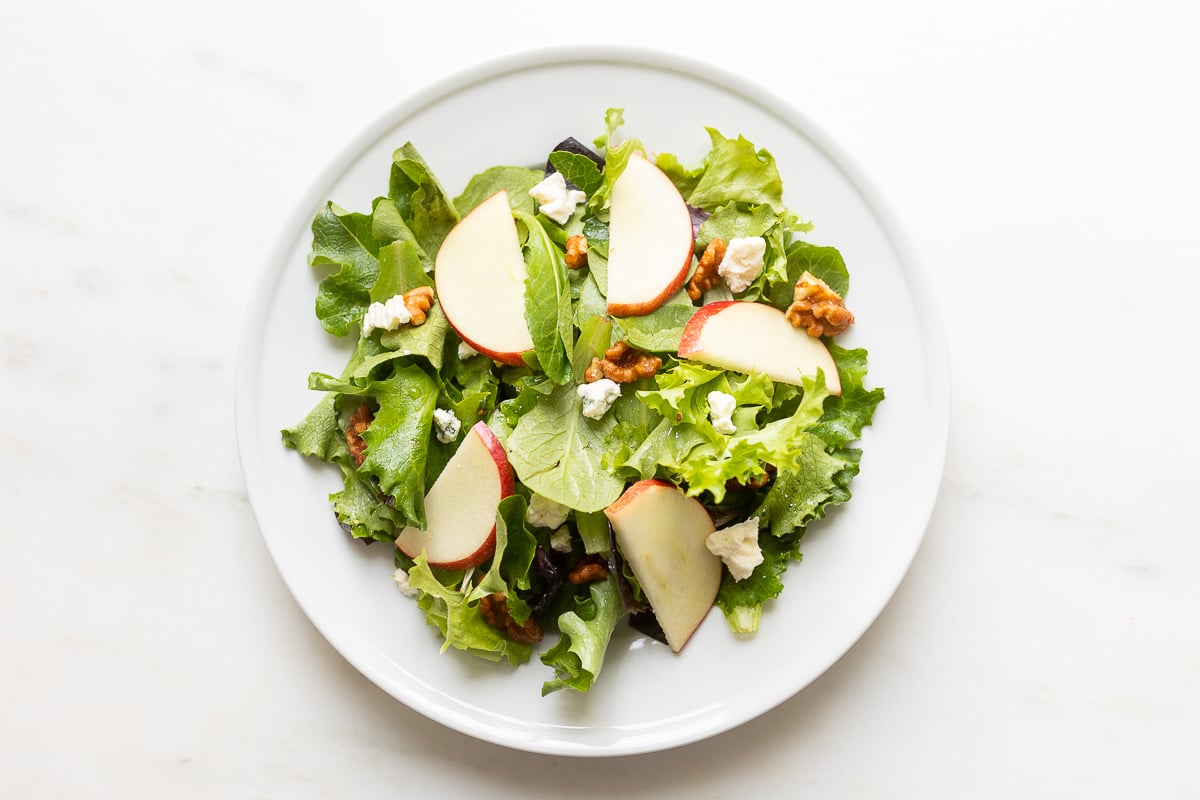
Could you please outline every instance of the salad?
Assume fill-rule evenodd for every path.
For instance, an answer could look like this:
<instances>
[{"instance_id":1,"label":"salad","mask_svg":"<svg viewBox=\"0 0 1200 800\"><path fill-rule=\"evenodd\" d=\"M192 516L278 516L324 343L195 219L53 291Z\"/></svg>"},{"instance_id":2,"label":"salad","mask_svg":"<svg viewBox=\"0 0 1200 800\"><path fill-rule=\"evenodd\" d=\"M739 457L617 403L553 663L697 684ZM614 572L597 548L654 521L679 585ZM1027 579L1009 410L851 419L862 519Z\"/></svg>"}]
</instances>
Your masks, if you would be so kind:
<instances>
[{"instance_id":1,"label":"salad","mask_svg":"<svg viewBox=\"0 0 1200 800\"><path fill-rule=\"evenodd\" d=\"M313 219L310 264L321 273L315 314L328 334L357 340L341 375L312 373L307 383L322 396L307 417L282 432L284 445L338 468L343 487L329 497L336 520L350 537L394 548L395 581L448 647L515 666L538 657L550 670L542 695L561 689L587 691L601 674L606 648L618 625L629 624L678 652L715 605L738 636L758 631L764 607L783 590L782 574L799 558L802 535L833 506L848 501L861 456L854 444L885 393L867 386L867 353L833 341L854 320L845 303L850 277L838 249L803 239L813 226L786 207L775 158L745 139L708 129L712 148L697 165L648 150L638 138L619 138L623 110L609 108L593 149L570 137L551 148L544 169L499 165L481 171L451 198L411 142L394 151L387 193L360 214L327 202Z\"/></svg>"}]
</instances>

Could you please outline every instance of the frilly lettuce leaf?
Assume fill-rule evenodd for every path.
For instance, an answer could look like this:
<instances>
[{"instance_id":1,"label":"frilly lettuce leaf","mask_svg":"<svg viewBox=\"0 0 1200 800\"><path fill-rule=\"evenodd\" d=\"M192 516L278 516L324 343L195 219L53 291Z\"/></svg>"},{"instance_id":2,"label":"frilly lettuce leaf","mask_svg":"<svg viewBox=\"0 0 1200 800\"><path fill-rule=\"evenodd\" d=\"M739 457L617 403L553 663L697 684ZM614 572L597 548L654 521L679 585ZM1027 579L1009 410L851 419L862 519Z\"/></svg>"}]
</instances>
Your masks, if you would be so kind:
<instances>
[{"instance_id":1,"label":"frilly lettuce leaf","mask_svg":"<svg viewBox=\"0 0 1200 800\"><path fill-rule=\"evenodd\" d=\"M555 669L556 677L543 684L542 696L566 687L581 692L587 691L598 677L604 662L606 650L616 625L626 613L614 577L610 575L607 579L589 584L589 598L577 600L576 610L563 613L557 621L561 635L558 641L540 657L542 662Z\"/></svg>"},{"instance_id":2,"label":"frilly lettuce leaf","mask_svg":"<svg viewBox=\"0 0 1200 800\"><path fill-rule=\"evenodd\" d=\"M713 148L704 159L704 171L694 189L686 199L691 204L711 211L732 201L753 204L767 204L779 214L785 211L782 199L782 182L773 156L764 149L758 149L740 134L737 139L726 139L717 129L707 128Z\"/></svg>"},{"instance_id":3,"label":"frilly lettuce leaf","mask_svg":"<svg viewBox=\"0 0 1200 800\"><path fill-rule=\"evenodd\" d=\"M338 270L321 281L315 303L316 314L326 331L336 336L343 336L351 330L352 325L362 317L370 302L370 291L378 276L378 243L372 231L372 216L348 212L329 201L317 213L311 227L313 237L309 263L313 267L333 266Z\"/></svg>"},{"instance_id":4,"label":"frilly lettuce leaf","mask_svg":"<svg viewBox=\"0 0 1200 800\"><path fill-rule=\"evenodd\" d=\"M459 213L415 147L409 142L394 152L389 189L389 196L420 247L426 254L435 254L449 231L459 221Z\"/></svg>"},{"instance_id":5,"label":"frilly lettuce leaf","mask_svg":"<svg viewBox=\"0 0 1200 800\"><path fill-rule=\"evenodd\" d=\"M475 602L490 594L501 593L506 594L506 604L510 614L519 623L524 623L530 615L530 608L517 594L516 589L529 589L531 584L529 573L538 542L525 523L526 501L521 495L512 495L502 500L497 508L496 527L496 549L489 568L480 581L467 595L467 602Z\"/></svg>"}]
</instances>

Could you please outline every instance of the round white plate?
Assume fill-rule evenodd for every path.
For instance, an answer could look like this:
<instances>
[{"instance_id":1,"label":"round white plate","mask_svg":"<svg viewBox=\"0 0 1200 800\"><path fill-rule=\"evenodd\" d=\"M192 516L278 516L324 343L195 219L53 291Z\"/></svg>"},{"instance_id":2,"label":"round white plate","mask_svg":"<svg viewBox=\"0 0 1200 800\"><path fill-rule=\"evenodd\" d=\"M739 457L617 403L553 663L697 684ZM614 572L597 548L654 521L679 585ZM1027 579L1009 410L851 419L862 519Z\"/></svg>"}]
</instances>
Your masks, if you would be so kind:
<instances>
[{"instance_id":1,"label":"round white plate","mask_svg":"<svg viewBox=\"0 0 1200 800\"><path fill-rule=\"evenodd\" d=\"M776 706L813 681L853 645L881 611L899 584L922 538L940 483L948 425L948 382L944 341L924 277L907 256L890 216L844 155L799 112L745 81L675 57L621 49L591 48L527 54L480 66L405 100L364 132L321 174L287 226L255 291L244 328L237 375L237 429L245 483L267 546L289 588L314 625L347 660L385 691L431 719L478 738L523 750L564 755L618 755L666 749L726 731ZM816 224L807 240L839 247L852 273L848 304L859 321L839 342L870 349L870 382L888 394L861 443L864 455L852 502L809 528L802 561L789 569L782 598L768 605L757 637L737 640L715 609L679 656L620 625L598 683L585 695L564 691L542 698L540 685L553 674L536 659L517 669L476 660L457 651L439 653L439 639L412 601L395 589L390 548L351 541L334 521L326 496L341 487L338 471L282 447L279 430L302 418L320 397L305 387L310 371L341 372L349 346L324 334L312 311L318 281L306 263L312 216L325 199L359 212L387 190L391 151L411 139L451 195L459 193L470 176L492 164L544 164L548 149L568 135L586 141L601 133L607 107L625 107L624 133L691 164L708 152L707 125L771 150L783 175L787 205Z\"/></svg>"}]
</instances>

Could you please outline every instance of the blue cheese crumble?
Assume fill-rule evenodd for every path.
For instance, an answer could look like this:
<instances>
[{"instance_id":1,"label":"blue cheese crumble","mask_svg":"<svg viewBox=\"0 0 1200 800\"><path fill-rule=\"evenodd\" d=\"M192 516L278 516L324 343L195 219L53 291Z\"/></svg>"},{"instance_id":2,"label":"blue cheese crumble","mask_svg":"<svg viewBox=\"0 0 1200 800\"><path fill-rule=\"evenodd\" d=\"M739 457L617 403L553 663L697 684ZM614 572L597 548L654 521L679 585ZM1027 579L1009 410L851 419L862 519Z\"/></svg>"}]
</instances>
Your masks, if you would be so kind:
<instances>
[{"instance_id":1,"label":"blue cheese crumble","mask_svg":"<svg viewBox=\"0 0 1200 800\"><path fill-rule=\"evenodd\" d=\"M526 520L532 526L552 529L561 526L565 522L570 511L569 507L535 493L531 493L530 501L526 513Z\"/></svg>"},{"instance_id":2,"label":"blue cheese crumble","mask_svg":"<svg viewBox=\"0 0 1200 800\"><path fill-rule=\"evenodd\" d=\"M766 242L762 237L735 237L728 241L724 256L718 267L718 273L723 279L734 294L745 291L750 285L763 271Z\"/></svg>"},{"instance_id":3,"label":"blue cheese crumble","mask_svg":"<svg viewBox=\"0 0 1200 800\"><path fill-rule=\"evenodd\" d=\"M710 391L707 396L709 407L709 417L714 428L718 433L727 434L733 434L737 431L731 418L736 406L736 399L730 394L719 391Z\"/></svg>"},{"instance_id":4,"label":"blue cheese crumble","mask_svg":"<svg viewBox=\"0 0 1200 800\"><path fill-rule=\"evenodd\" d=\"M715 532L706 538L706 547L711 553L721 559L736 582L740 581L750 576L754 570L764 559L758 542L759 530L759 519L755 517Z\"/></svg>"},{"instance_id":5,"label":"blue cheese crumble","mask_svg":"<svg viewBox=\"0 0 1200 800\"><path fill-rule=\"evenodd\" d=\"M561 225L565 225L579 204L585 202L587 198L585 193L576 189L568 190L563 175L558 172L553 172L528 192L539 204L539 212Z\"/></svg>"},{"instance_id":6,"label":"blue cheese crumble","mask_svg":"<svg viewBox=\"0 0 1200 800\"><path fill-rule=\"evenodd\" d=\"M620 385L608 378L602 378L596 381L579 385L577 390L578 396L583 400L582 411L583 416L591 419L598 420L604 416L612 405L621 395Z\"/></svg>"},{"instance_id":7,"label":"blue cheese crumble","mask_svg":"<svg viewBox=\"0 0 1200 800\"><path fill-rule=\"evenodd\" d=\"M363 335L368 336L375 330L396 330L400 325L409 323L412 318L410 313L405 305L403 295L395 295L383 303L375 302L370 305L363 319Z\"/></svg>"},{"instance_id":8,"label":"blue cheese crumble","mask_svg":"<svg viewBox=\"0 0 1200 800\"><path fill-rule=\"evenodd\" d=\"M446 443L454 442L457 438L461 429L461 422L452 411L441 409L435 409L433 413L433 424L435 435L439 442Z\"/></svg>"}]
</instances>

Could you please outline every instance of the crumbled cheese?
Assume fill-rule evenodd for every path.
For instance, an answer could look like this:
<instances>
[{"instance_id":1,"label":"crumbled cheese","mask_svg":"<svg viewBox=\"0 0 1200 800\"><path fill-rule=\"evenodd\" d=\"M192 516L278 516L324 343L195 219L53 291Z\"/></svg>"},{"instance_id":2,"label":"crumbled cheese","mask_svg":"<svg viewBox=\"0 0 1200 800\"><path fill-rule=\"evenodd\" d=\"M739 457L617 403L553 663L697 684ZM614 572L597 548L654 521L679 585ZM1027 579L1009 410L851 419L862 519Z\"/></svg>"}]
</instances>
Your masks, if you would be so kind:
<instances>
[{"instance_id":1,"label":"crumbled cheese","mask_svg":"<svg viewBox=\"0 0 1200 800\"><path fill-rule=\"evenodd\" d=\"M706 547L711 553L721 558L735 581L740 581L751 575L755 567L763 562L763 556L758 543L759 529L759 519L755 517L743 522L715 532L706 538Z\"/></svg>"},{"instance_id":2,"label":"crumbled cheese","mask_svg":"<svg viewBox=\"0 0 1200 800\"><path fill-rule=\"evenodd\" d=\"M456 441L461 428L461 422L452 411L441 409L435 409L433 413L433 424L436 437L441 443L450 443Z\"/></svg>"},{"instance_id":3,"label":"crumbled cheese","mask_svg":"<svg viewBox=\"0 0 1200 800\"><path fill-rule=\"evenodd\" d=\"M477 355L479 355L479 352L466 342L460 342L457 349L457 354L460 361L464 361Z\"/></svg>"},{"instance_id":4,"label":"crumbled cheese","mask_svg":"<svg viewBox=\"0 0 1200 800\"><path fill-rule=\"evenodd\" d=\"M725 281L733 293L741 293L763 272L766 243L762 237L735 237L727 242L725 254L718 268L718 273Z\"/></svg>"},{"instance_id":5,"label":"crumbled cheese","mask_svg":"<svg viewBox=\"0 0 1200 800\"><path fill-rule=\"evenodd\" d=\"M583 400L582 412L583 416L597 420L601 419L612 405L621 395L620 385L608 378L603 378L594 382L580 385L577 390L579 397Z\"/></svg>"},{"instance_id":6,"label":"crumbled cheese","mask_svg":"<svg viewBox=\"0 0 1200 800\"><path fill-rule=\"evenodd\" d=\"M570 511L569 507L532 492L526 515L526 519L531 526L547 528L556 528L563 525Z\"/></svg>"},{"instance_id":7,"label":"crumbled cheese","mask_svg":"<svg viewBox=\"0 0 1200 800\"><path fill-rule=\"evenodd\" d=\"M719 391L710 391L707 396L709 407L709 416L714 428L718 433L727 434L733 434L737 431L731 417L736 407L736 400L732 395Z\"/></svg>"},{"instance_id":8,"label":"crumbled cheese","mask_svg":"<svg viewBox=\"0 0 1200 800\"><path fill-rule=\"evenodd\" d=\"M576 189L568 190L563 175L558 172L553 172L528 192L539 204L539 212L561 225L565 225L579 204L586 201L587 197L585 193Z\"/></svg>"},{"instance_id":9,"label":"crumbled cheese","mask_svg":"<svg viewBox=\"0 0 1200 800\"><path fill-rule=\"evenodd\" d=\"M369 335L373 330L395 330L401 325L411 321L411 315L404 303L403 295L395 295L383 303L375 302L370 305L363 319L363 336Z\"/></svg>"},{"instance_id":10,"label":"crumbled cheese","mask_svg":"<svg viewBox=\"0 0 1200 800\"><path fill-rule=\"evenodd\" d=\"M411 586L408 574L402 567L393 573L393 577L400 591L407 597L414 597L418 594L418 590Z\"/></svg>"},{"instance_id":11,"label":"crumbled cheese","mask_svg":"<svg viewBox=\"0 0 1200 800\"><path fill-rule=\"evenodd\" d=\"M554 551L564 553L571 553L572 547L570 529L565 525L560 527L551 534L550 539L550 546Z\"/></svg>"}]
</instances>

